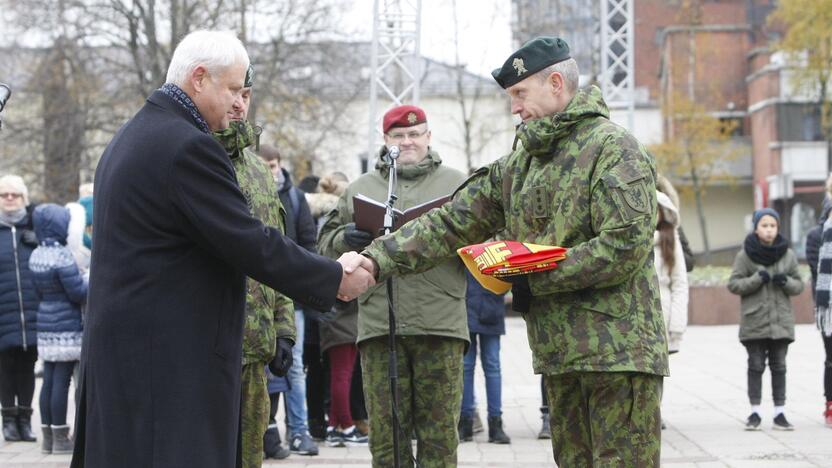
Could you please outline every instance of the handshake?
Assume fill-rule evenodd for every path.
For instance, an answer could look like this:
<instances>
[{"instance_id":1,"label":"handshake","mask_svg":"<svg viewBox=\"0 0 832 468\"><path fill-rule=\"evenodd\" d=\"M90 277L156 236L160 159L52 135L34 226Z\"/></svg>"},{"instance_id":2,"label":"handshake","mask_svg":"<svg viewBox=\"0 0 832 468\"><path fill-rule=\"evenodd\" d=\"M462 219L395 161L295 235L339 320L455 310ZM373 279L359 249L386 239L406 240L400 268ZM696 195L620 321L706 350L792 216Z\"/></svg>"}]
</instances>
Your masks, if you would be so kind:
<instances>
[{"instance_id":1,"label":"handshake","mask_svg":"<svg viewBox=\"0 0 832 468\"><path fill-rule=\"evenodd\" d=\"M341 281L337 295L337 299L347 302L356 298L376 283L375 278L376 271L374 262L369 258L352 251L343 254L338 258L337 262L341 264L343 272Z\"/></svg>"}]
</instances>

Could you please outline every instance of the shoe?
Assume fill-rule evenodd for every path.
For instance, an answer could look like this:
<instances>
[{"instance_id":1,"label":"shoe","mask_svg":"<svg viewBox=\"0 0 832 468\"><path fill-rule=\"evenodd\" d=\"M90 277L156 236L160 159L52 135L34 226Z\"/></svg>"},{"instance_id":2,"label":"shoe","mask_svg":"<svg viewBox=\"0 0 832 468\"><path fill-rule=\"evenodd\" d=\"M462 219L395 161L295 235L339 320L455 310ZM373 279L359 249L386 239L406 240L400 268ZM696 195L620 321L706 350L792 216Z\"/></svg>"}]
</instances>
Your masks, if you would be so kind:
<instances>
[{"instance_id":1,"label":"shoe","mask_svg":"<svg viewBox=\"0 0 832 468\"><path fill-rule=\"evenodd\" d=\"M338 431L333 427L327 427L327 434L325 439L327 446L332 447L345 447L345 443L342 432Z\"/></svg>"},{"instance_id":2,"label":"shoe","mask_svg":"<svg viewBox=\"0 0 832 468\"><path fill-rule=\"evenodd\" d=\"M484 428L481 420L477 411L474 411L473 415L472 434L476 434L484 432Z\"/></svg>"},{"instance_id":3,"label":"shoe","mask_svg":"<svg viewBox=\"0 0 832 468\"><path fill-rule=\"evenodd\" d=\"M74 441L69 437L69 425L51 425L52 435L52 454L73 454Z\"/></svg>"},{"instance_id":4,"label":"shoe","mask_svg":"<svg viewBox=\"0 0 832 468\"><path fill-rule=\"evenodd\" d=\"M353 422L355 426L358 431L359 432L364 435L369 435L369 431L370 429L369 425L368 420L364 419L360 420L354 420Z\"/></svg>"},{"instance_id":5,"label":"shoe","mask_svg":"<svg viewBox=\"0 0 832 468\"><path fill-rule=\"evenodd\" d=\"M17 424L20 437L21 440L27 442L36 442L37 439L32 430L31 423L31 418L33 410L31 407L18 406L18 411Z\"/></svg>"},{"instance_id":6,"label":"shoe","mask_svg":"<svg viewBox=\"0 0 832 468\"><path fill-rule=\"evenodd\" d=\"M325 441L327 433L327 429L325 421L317 419L309 419L308 423L309 429L310 434L315 441Z\"/></svg>"},{"instance_id":7,"label":"shoe","mask_svg":"<svg viewBox=\"0 0 832 468\"><path fill-rule=\"evenodd\" d=\"M281 445L281 439L279 431L276 425L277 424L269 426L263 437L264 456L265 460L271 458L276 459L283 459L289 456L289 450Z\"/></svg>"},{"instance_id":8,"label":"shoe","mask_svg":"<svg viewBox=\"0 0 832 468\"><path fill-rule=\"evenodd\" d=\"M511 440L509 436L507 436L503 430L501 416L495 416L491 417L488 417L488 442L498 444L510 444Z\"/></svg>"},{"instance_id":9,"label":"shoe","mask_svg":"<svg viewBox=\"0 0 832 468\"><path fill-rule=\"evenodd\" d=\"M318 447L312 439L310 434L307 431L306 433L293 435L290 444L290 452L302 455L316 456L319 452Z\"/></svg>"},{"instance_id":10,"label":"shoe","mask_svg":"<svg viewBox=\"0 0 832 468\"><path fill-rule=\"evenodd\" d=\"M42 454L51 454L52 452L53 441L52 440L52 428L48 425L41 425L43 439L42 444Z\"/></svg>"},{"instance_id":11,"label":"shoe","mask_svg":"<svg viewBox=\"0 0 832 468\"><path fill-rule=\"evenodd\" d=\"M753 412L747 419L745 426L745 430L750 431L755 431L760 430L761 418L756 412Z\"/></svg>"},{"instance_id":12,"label":"shoe","mask_svg":"<svg viewBox=\"0 0 832 468\"><path fill-rule=\"evenodd\" d=\"M826 404L826 409L824 413L825 421L826 426L832 428L832 401L827 401Z\"/></svg>"},{"instance_id":13,"label":"shoe","mask_svg":"<svg viewBox=\"0 0 832 468\"><path fill-rule=\"evenodd\" d=\"M473 441L473 418L466 416L461 416L458 427L458 433L460 442Z\"/></svg>"},{"instance_id":14,"label":"shoe","mask_svg":"<svg viewBox=\"0 0 832 468\"><path fill-rule=\"evenodd\" d=\"M4 439L9 442L20 441L21 438L17 422L18 410L17 406L9 408L4 408L0 409L0 414L2 414L2 422L3 428L2 430Z\"/></svg>"},{"instance_id":15,"label":"shoe","mask_svg":"<svg viewBox=\"0 0 832 468\"><path fill-rule=\"evenodd\" d=\"M342 440L347 446L363 446L368 444L368 436L360 433L354 425L350 430L341 432L340 433Z\"/></svg>"},{"instance_id":16,"label":"shoe","mask_svg":"<svg viewBox=\"0 0 832 468\"><path fill-rule=\"evenodd\" d=\"M773 425L773 429L777 430L790 431L794 430L794 426L788 422L783 412L774 418Z\"/></svg>"},{"instance_id":17,"label":"shoe","mask_svg":"<svg viewBox=\"0 0 832 468\"><path fill-rule=\"evenodd\" d=\"M542 421L542 426L537 436L538 439L551 439L551 431L549 415L548 413L544 413L541 417Z\"/></svg>"}]
</instances>

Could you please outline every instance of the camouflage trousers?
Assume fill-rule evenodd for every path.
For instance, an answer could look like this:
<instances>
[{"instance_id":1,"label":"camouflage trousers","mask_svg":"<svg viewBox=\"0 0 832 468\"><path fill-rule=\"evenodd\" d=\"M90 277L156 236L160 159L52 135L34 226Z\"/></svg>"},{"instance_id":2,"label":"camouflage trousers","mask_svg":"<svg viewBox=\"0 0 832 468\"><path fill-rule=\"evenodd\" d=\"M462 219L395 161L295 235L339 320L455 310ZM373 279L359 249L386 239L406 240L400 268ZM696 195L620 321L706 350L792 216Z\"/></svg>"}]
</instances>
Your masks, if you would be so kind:
<instances>
[{"instance_id":1,"label":"camouflage trousers","mask_svg":"<svg viewBox=\"0 0 832 468\"><path fill-rule=\"evenodd\" d=\"M400 422L399 446L401 467L414 467L410 435L415 435L417 442L417 463L420 468L455 467L457 463L458 432L457 427L461 406L463 383L463 371L462 366L465 342L459 339L435 336L397 336L398 390L399 402L397 411ZM361 360L364 391L370 423L369 445L371 450L373 467L386 467L394 466L391 405L388 369L388 338L384 336L364 341L359 345Z\"/></svg>"},{"instance_id":2,"label":"camouflage trousers","mask_svg":"<svg viewBox=\"0 0 832 468\"><path fill-rule=\"evenodd\" d=\"M587 467L660 467L661 427L660 405L663 381L661 376L628 372L576 372L559 375L546 375L544 380L548 397L554 459L560 468Z\"/></svg>"},{"instance_id":3,"label":"camouflage trousers","mask_svg":"<svg viewBox=\"0 0 832 468\"><path fill-rule=\"evenodd\" d=\"M268 396L266 375L264 370L266 363L262 362L247 363L242 366L241 415L242 467L247 468L258 468L262 466L264 454L263 437L268 425L270 405L269 394Z\"/></svg>"}]
</instances>

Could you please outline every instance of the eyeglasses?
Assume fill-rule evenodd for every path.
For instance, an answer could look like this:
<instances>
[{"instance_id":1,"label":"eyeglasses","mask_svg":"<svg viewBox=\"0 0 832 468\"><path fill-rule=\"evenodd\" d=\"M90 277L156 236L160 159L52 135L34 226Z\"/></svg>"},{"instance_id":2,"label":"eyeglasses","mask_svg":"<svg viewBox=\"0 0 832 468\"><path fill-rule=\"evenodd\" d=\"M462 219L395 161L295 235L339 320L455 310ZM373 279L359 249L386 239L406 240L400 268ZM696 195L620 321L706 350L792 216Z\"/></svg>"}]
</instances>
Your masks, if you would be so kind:
<instances>
[{"instance_id":1,"label":"eyeglasses","mask_svg":"<svg viewBox=\"0 0 832 468\"><path fill-rule=\"evenodd\" d=\"M0 198L6 199L10 199L15 200L19 198L22 198L22 193L17 193L8 192L4 193L0 193Z\"/></svg>"},{"instance_id":2,"label":"eyeglasses","mask_svg":"<svg viewBox=\"0 0 832 468\"><path fill-rule=\"evenodd\" d=\"M399 142L404 141L405 137L411 140L414 140L424 135L429 131L426 128L423 132L414 131L403 133L388 133L387 135L392 141Z\"/></svg>"}]
</instances>

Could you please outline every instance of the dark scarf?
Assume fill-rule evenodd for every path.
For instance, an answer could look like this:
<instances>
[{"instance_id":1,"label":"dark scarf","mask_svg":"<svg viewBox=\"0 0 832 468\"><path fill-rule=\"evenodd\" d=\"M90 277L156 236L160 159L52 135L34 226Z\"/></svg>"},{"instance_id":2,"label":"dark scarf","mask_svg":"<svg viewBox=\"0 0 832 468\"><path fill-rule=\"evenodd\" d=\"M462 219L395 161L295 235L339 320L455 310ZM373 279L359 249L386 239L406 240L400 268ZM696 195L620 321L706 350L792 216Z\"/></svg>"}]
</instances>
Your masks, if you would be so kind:
<instances>
[{"instance_id":1,"label":"dark scarf","mask_svg":"<svg viewBox=\"0 0 832 468\"><path fill-rule=\"evenodd\" d=\"M211 133L207 123L192 100L181 88L174 84L170 83L166 83L158 90L168 96L181 105L189 112L202 132L206 133Z\"/></svg>"},{"instance_id":2,"label":"dark scarf","mask_svg":"<svg viewBox=\"0 0 832 468\"><path fill-rule=\"evenodd\" d=\"M788 241L778 233L771 246L763 245L756 234L752 231L746 238L744 242L744 249L746 253L753 262L759 264L766 266L772 265L785 255L789 247Z\"/></svg>"}]
</instances>

